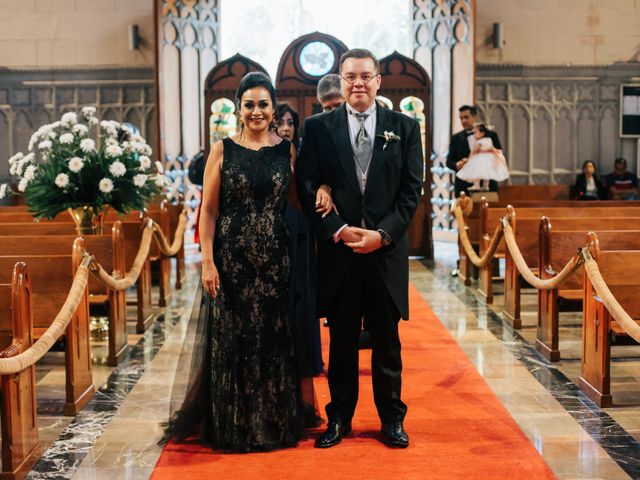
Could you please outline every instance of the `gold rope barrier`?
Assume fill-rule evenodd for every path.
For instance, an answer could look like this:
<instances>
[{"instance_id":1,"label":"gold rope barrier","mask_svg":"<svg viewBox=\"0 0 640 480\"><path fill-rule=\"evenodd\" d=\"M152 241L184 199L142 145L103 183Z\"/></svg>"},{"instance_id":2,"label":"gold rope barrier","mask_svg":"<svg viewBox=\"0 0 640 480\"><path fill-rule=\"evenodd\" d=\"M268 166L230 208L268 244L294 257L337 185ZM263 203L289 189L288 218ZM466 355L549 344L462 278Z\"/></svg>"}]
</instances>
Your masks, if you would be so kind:
<instances>
[{"instance_id":1,"label":"gold rope barrier","mask_svg":"<svg viewBox=\"0 0 640 480\"><path fill-rule=\"evenodd\" d=\"M477 255L468 237L466 229L466 225L463 214L462 209L456 201L452 207L453 213L458 223L458 229L460 242L468 258L476 267L481 268L487 265L492 260L503 235L503 227L501 223L497 226L488 248L481 258Z\"/></svg>"},{"instance_id":2,"label":"gold rope barrier","mask_svg":"<svg viewBox=\"0 0 640 480\"><path fill-rule=\"evenodd\" d=\"M640 327L628 314L617 301L603 279L598 267L597 263L592 257L587 248L582 249L582 256L584 263L586 272L597 294L603 302L609 312L615 320L623 329L626 333L636 341L640 343Z\"/></svg>"},{"instance_id":3,"label":"gold rope barrier","mask_svg":"<svg viewBox=\"0 0 640 480\"><path fill-rule=\"evenodd\" d=\"M106 272L97 260L91 256L91 262L89 267L92 274L102 283L109 288L120 291L125 290L135 284L140 274L142 268L149 254L152 237L153 235L154 223L150 218L143 232L139 249L131 268L124 278L116 278Z\"/></svg>"},{"instance_id":4,"label":"gold rope barrier","mask_svg":"<svg viewBox=\"0 0 640 480\"><path fill-rule=\"evenodd\" d=\"M506 246L510 253L516 267L525 280L536 289L540 290L544 290L556 288L578 269L583 262L582 256L578 253L568 261L560 272L552 278L546 279L542 279L532 273L530 268L527 264L518 246L511 226L506 215L502 220L504 235Z\"/></svg>"},{"instance_id":5,"label":"gold rope barrier","mask_svg":"<svg viewBox=\"0 0 640 480\"><path fill-rule=\"evenodd\" d=\"M180 251L183 242L187 221L187 213L184 209L180 215L179 222L175 230L173 243L169 246L168 240L157 223L154 223L154 227L153 227L156 240L161 253L168 257L173 257Z\"/></svg>"},{"instance_id":6,"label":"gold rope barrier","mask_svg":"<svg viewBox=\"0 0 640 480\"><path fill-rule=\"evenodd\" d=\"M151 242L154 235L163 254L173 256L179 251L182 245L186 223L186 212L183 211L174 235L173 245L169 246L166 238L153 220L149 219L143 232L139 249L131 269L123 279L116 278L107 273L97 260L93 256L86 252L82 263L78 266L68 296L53 322L39 339L25 351L13 357L5 358L0 358L0 375L15 374L35 364L52 346L64 332L75 312L84 294L90 272L100 281L109 288L116 290L124 290L134 285L149 254Z\"/></svg>"},{"instance_id":7,"label":"gold rope barrier","mask_svg":"<svg viewBox=\"0 0 640 480\"><path fill-rule=\"evenodd\" d=\"M66 300L61 309L51 324L42 336L31 346L25 351L13 357L5 358L0 359L0 374L5 375L17 373L35 364L51 347L64 332L68 325L84 295L88 280L89 273L88 268L91 261L91 257L85 254L84 260L78 267L70 290Z\"/></svg>"}]
</instances>

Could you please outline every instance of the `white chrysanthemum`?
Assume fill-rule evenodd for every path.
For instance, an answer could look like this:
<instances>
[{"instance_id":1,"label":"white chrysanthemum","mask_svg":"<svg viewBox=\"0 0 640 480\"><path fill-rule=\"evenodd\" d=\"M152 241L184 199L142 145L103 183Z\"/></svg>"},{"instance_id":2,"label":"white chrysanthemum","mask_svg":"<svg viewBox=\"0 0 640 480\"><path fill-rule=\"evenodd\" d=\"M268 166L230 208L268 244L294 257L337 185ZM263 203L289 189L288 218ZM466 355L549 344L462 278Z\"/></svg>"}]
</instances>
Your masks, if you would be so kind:
<instances>
[{"instance_id":1,"label":"white chrysanthemum","mask_svg":"<svg viewBox=\"0 0 640 480\"><path fill-rule=\"evenodd\" d=\"M65 133L60 136L59 140L61 144L69 144L73 143L75 137L74 136L72 133Z\"/></svg>"},{"instance_id":2,"label":"white chrysanthemum","mask_svg":"<svg viewBox=\"0 0 640 480\"><path fill-rule=\"evenodd\" d=\"M54 131L49 131L48 133L48 137L51 139L55 139L57 137L57 133Z\"/></svg>"},{"instance_id":3,"label":"white chrysanthemum","mask_svg":"<svg viewBox=\"0 0 640 480\"><path fill-rule=\"evenodd\" d=\"M106 147L105 151L107 155L108 156L113 158L121 156L124 153L119 145L110 145Z\"/></svg>"},{"instance_id":4,"label":"white chrysanthemum","mask_svg":"<svg viewBox=\"0 0 640 480\"><path fill-rule=\"evenodd\" d=\"M145 170L149 169L151 165L151 159L147 156L144 155L139 157L140 167L140 169Z\"/></svg>"},{"instance_id":5,"label":"white chrysanthemum","mask_svg":"<svg viewBox=\"0 0 640 480\"><path fill-rule=\"evenodd\" d=\"M7 191L7 184L3 184L1 185L0 186L0 199L1 199L5 198Z\"/></svg>"},{"instance_id":6,"label":"white chrysanthemum","mask_svg":"<svg viewBox=\"0 0 640 480\"><path fill-rule=\"evenodd\" d=\"M99 188L101 192L106 193L110 193L113 189L113 181L107 178L104 178L100 180L99 184Z\"/></svg>"},{"instance_id":7,"label":"white chrysanthemum","mask_svg":"<svg viewBox=\"0 0 640 480\"><path fill-rule=\"evenodd\" d=\"M88 132L88 128L86 125L82 124L77 124L73 126L72 131L77 134L81 136L85 136Z\"/></svg>"},{"instance_id":8,"label":"white chrysanthemum","mask_svg":"<svg viewBox=\"0 0 640 480\"><path fill-rule=\"evenodd\" d=\"M25 169L24 176L23 176L26 180L30 181L34 179L37 168L36 165L30 165Z\"/></svg>"},{"instance_id":9,"label":"white chrysanthemum","mask_svg":"<svg viewBox=\"0 0 640 480\"><path fill-rule=\"evenodd\" d=\"M86 106L81 109L82 114L86 117L92 117L96 112L96 108L91 106Z\"/></svg>"},{"instance_id":10,"label":"white chrysanthemum","mask_svg":"<svg viewBox=\"0 0 640 480\"><path fill-rule=\"evenodd\" d=\"M17 153L11 157L10 157L8 161L10 165L12 165L17 161L21 160L24 156L22 153L23 152L19 152Z\"/></svg>"},{"instance_id":11,"label":"white chrysanthemum","mask_svg":"<svg viewBox=\"0 0 640 480\"><path fill-rule=\"evenodd\" d=\"M147 175L143 174L138 174L133 177L133 179L134 185L138 187L143 187L145 184L147 180Z\"/></svg>"},{"instance_id":12,"label":"white chrysanthemum","mask_svg":"<svg viewBox=\"0 0 640 480\"><path fill-rule=\"evenodd\" d=\"M66 173L61 173L56 176L55 180L55 184L61 189L66 187L69 183L69 177Z\"/></svg>"},{"instance_id":13,"label":"white chrysanthemum","mask_svg":"<svg viewBox=\"0 0 640 480\"><path fill-rule=\"evenodd\" d=\"M44 140L38 144L38 148L41 150L47 150L51 148L52 148L52 142L49 140Z\"/></svg>"},{"instance_id":14,"label":"white chrysanthemum","mask_svg":"<svg viewBox=\"0 0 640 480\"><path fill-rule=\"evenodd\" d=\"M32 157L24 157L24 158L14 164L15 167L13 175L18 175L22 176L24 167L29 163L30 163Z\"/></svg>"},{"instance_id":15,"label":"white chrysanthemum","mask_svg":"<svg viewBox=\"0 0 640 480\"><path fill-rule=\"evenodd\" d=\"M34 153L30 153L28 154L22 158L22 161L25 162L31 162L35 159L35 155Z\"/></svg>"},{"instance_id":16,"label":"white chrysanthemum","mask_svg":"<svg viewBox=\"0 0 640 480\"><path fill-rule=\"evenodd\" d=\"M74 173L78 173L83 168L84 164L83 160L81 158L77 157L72 157L69 161L69 170Z\"/></svg>"},{"instance_id":17,"label":"white chrysanthemum","mask_svg":"<svg viewBox=\"0 0 640 480\"><path fill-rule=\"evenodd\" d=\"M87 120L90 125L93 126L97 125L99 122L99 120L95 117L91 117Z\"/></svg>"},{"instance_id":18,"label":"white chrysanthemum","mask_svg":"<svg viewBox=\"0 0 640 480\"><path fill-rule=\"evenodd\" d=\"M76 124L77 122L77 114L74 112L68 112L64 114L63 114L60 121L63 125L67 126L69 125Z\"/></svg>"},{"instance_id":19,"label":"white chrysanthemum","mask_svg":"<svg viewBox=\"0 0 640 480\"><path fill-rule=\"evenodd\" d=\"M119 161L114 161L109 167L109 172L115 177L119 177L123 176L126 172L126 169L125 164Z\"/></svg>"},{"instance_id":20,"label":"white chrysanthemum","mask_svg":"<svg viewBox=\"0 0 640 480\"><path fill-rule=\"evenodd\" d=\"M155 161L155 163L157 170L160 174L163 174L164 172L164 168L161 162L159 161Z\"/></svg>"},{"instance_id":21,"label":"white chrysanthemum","mask_svg":"<svg viewBox=\"0 0 640 480\"><path fill-rule=\"evenodd\" d=\"M108 146L115 145L119 145L119 143L117 139L113 137L110 137L105 140L105 144Z\"/></svg>"},{"instance_id":22,"label":"white chrysanthemum","mask_svg":"<svg viewBox=\"0 0 640 480\"><path fill-rule=\"evenodd\" d=\"M19 183L18 185L18 189L20 192L24 192L29 182L27 179L23 178L22 178Z\"/></svg>"},{"instance_id":23,"label":"white chrysanthemum","mask_svg":"<svg viewBox=\"0 0 640 480\"><path fill-rule=\"evenodd\" d=\"M157 186L161 188L168 184L166 177L163 175L157 175L154 180L154 181L156 185Z\"/></svg>"},{"instance_id":24,"label":"white chrysanthemum","mask_svg":"<svg viewBox=\"0 0 640 480\"><path fill-rule=\"evenodd\" d=\"M120 127L121 130L125 132L129 133L131 132L131 128L127 125L125 124L121 124Z\"/></svg>"},{"instance_id":25,"label":"white chrysanthemum","mask_svg":"<svg viewBox=\"0 0 640 480\"><path fill-rule=\"evenodd\" d=\"M90 152L95 151L95 141L92 139L87 138L80 141L80 146L81 150L86 153Z\"/></svg>"}]
</instances>

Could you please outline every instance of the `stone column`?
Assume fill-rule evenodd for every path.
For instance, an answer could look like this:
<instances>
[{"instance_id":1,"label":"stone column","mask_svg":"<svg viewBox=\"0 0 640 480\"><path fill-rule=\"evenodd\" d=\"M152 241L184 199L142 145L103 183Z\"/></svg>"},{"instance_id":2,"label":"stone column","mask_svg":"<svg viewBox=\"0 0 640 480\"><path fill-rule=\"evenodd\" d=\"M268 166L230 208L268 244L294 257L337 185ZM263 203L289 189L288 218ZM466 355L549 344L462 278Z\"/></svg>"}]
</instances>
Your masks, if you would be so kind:
<instances>
[{"instance_id":1,"label":"stone column","mask_svg":"<svg viewBox=\"0 0 640 480\"><path fill-rule=\"evenodd\" d=\"M432 189L434 239L443 238L450 236L439 232L450 232L455 226L448 213L453 196L453 176L451 171L446 168L446 160L451 134L461 129L456 109L462 105L474 102L474 75L475 57L474 42L475 0L411 0L413 9L412 13L413 29L413 57L425 67L432 80L431 107L432 149L431 153L433 182Z\"/></svg>"},{"instance_id":2,"label":"stone column","mask_svg":"<svg viewBox=\"0 0 640 480\"><path fill-rule=\"evenodd\" d=\"M186 172L191 160L204 146L205 139L201 138L204 101L204 81L208 71L219 61L219 16L220 8L218 0L156 0L157 58L157 83L160 124L160 150L164 164L172 181L172 188L175 193L182 191L191 215L199 203L200 197L200 189L191 184L186 176ZM194 216L190 215L189 227L195 220Z\"/></svg>"}]
</instances>

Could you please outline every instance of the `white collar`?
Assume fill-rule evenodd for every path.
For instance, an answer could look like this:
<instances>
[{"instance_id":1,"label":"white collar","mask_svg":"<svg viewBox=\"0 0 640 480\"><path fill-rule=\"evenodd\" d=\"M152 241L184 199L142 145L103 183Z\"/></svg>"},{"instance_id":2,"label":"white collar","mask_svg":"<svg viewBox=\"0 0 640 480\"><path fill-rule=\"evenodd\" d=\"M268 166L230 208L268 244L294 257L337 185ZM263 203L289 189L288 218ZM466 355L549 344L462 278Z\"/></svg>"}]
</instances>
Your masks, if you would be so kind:
<instances>
[{"instance_id":1,"label":"white collar","mask_svg":"<svg viewBox=\"0 0 640 480\"><path fill-rule=\"evenodd\" d=\"M370 116L374 113L376 112L376 102L374 101L372 105L365 111L363 112L359 112L352 107L351 105L346 102L345 104L347 109L349 113L353 114L358 113L362 113L366 114Z\"/></svg>"}]
</instances>

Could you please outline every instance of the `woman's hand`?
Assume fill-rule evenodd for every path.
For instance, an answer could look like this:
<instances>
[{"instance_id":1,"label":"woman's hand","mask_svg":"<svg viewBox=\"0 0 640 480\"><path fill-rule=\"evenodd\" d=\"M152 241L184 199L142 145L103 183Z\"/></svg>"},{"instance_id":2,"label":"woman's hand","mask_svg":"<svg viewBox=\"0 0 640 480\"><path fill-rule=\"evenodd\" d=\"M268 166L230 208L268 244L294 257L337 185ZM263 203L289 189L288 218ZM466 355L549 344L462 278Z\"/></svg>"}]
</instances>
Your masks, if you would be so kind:
<instances>
[{"instance_id":1,"label":"woman's hand","mask_svg":"<svg viewBox=\"0 0 640 480\"><path fill-rule=\"evenodd\" d=\"M338 213L337 208L333 202L330 187L326 185L323 185L318 188L316 195L315 210L318 213L322 213L322 217L325 218L333 209L337 215Z\"/></svg>"},{"instance_id":2,"label":"woman's hand","mask_svg":"<svg viewBox=\"0 0 640 480\"><path fill-rule=\"evenodd\" d=\"M214 298L218 295L217 294L220 289L220 279L218 271L214 263L210 261L210 263L202 265L202 270L201 277L204 289Z\"/></svg>"}]
</instances>

